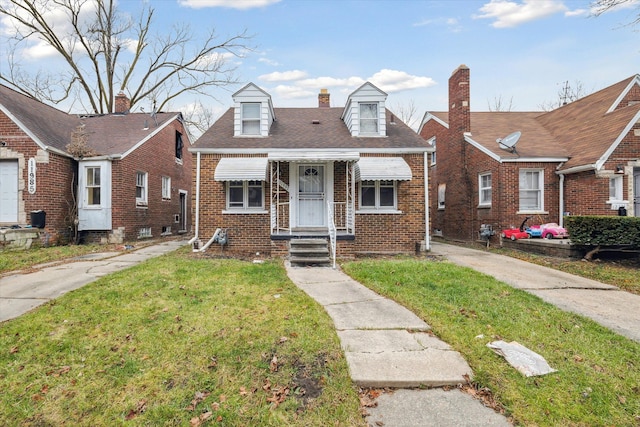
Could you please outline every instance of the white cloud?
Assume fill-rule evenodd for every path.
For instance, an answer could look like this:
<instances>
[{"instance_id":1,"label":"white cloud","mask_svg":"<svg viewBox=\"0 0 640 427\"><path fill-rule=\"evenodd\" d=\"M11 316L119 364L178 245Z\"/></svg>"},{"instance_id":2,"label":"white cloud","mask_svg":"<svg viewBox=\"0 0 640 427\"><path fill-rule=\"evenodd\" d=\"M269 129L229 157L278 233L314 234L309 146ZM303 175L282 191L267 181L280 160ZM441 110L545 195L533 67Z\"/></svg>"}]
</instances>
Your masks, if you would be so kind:
<instances>
[{"instance_id":1,"label":"white cloud","mask_svg":"<svg viewBox=\"0 0 640 427\"><path fill-rule=\"evenodd\" d=\"M297 70L290 70L292 71L279 72L275 72L267 74L259 75L258 79L269 82L293 81L302 79L307 77L307 73L303 71Z\"/></svg>"},{"instance_id":2,"label":"white cloud","mask_svg":"<svg viewBox=\"0 0 640 427\"><path fill-rule=\"evenodd\" d=\"M367 80L385 92L390 93L419 88L423 88L432 86L436 84L434 80L430 77L414 76L402 71L386 69L382 69Z\"/></svg>"},{"instance_id":3,"label":"white cloud","mask_svg":"<svg viewBox=\"0 0 640 427\"><path fill-rule=\"evenodd\" d=\"M317 94L312 91L296 86L278 85L273 90L275 94L284 99L307 99L312 97Z\"/></svg>"},{"instance_id":4,"label":"white cloud","mask_svg":"<svg viewBox=\"0 0 640 427\"><path fill-rule=\"evenodd\" d=\"M244 10L254 8L265 7L280 2L280 0L179 0L178 4L185 7L197 9L212 7L221 7Z\"/></svg>"},{"instance_id":5,"label":"white cloud","mask_svg":"<svg viewBox=\"0 0 640 427\"><path fill-rule=\"evenodd\" d=\"M278 66L280 65L277 61L264 57L262 57L258 59L258 62L264 63L271 66Z\"/></svg>"},{"instance_id":6,"label":"white cloud","mask_svg":"<svg viewBox=\"0 0 640 427\"><path fill-rule=\"evenodd\" d=\"M491 26L498 28L509 28L517 26L524 23L539 19L558 13L566 12L567 8L561 1L555 0L524 0L520 3L514 1L504 0L491 0L490 2L483 5L480 9L481 14L472 16L476 19L495 19Z\"/></svg>"},{"instance_id":7,"label":"white cloud","mask_svg":"<svg viewBox=\"0 0 640 427\"><path fill-rule=\"evenodd\" d=\"M363 84L365 80L359 77L340 78L326 77L317 77L319 78L307 79L296 82L297 85L307 88L312 88L317 89L333 87L341 87L354 88Z\"/></svg>"}]
</instances>

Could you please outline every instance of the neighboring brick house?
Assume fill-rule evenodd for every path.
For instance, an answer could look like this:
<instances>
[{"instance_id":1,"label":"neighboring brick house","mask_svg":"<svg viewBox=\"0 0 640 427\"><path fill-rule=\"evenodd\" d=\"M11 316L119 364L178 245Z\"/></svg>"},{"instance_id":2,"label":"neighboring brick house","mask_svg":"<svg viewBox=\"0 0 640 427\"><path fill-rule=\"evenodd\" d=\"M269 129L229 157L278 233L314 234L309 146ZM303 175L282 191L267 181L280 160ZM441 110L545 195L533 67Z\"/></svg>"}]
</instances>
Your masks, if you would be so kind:
<instances>
[{"instance_id":1,"label":"neighboring brick house","mask_svg":"<svg viewBox=\"0 0 640 427\"><path fill-rule=\"evenodd\" d=\"M287 254L290 240L308 237L328 239L334 222L338 256L349 257L367 253L415 253L417 244L428 246L427 180L425 162L429 148L420 137L385 108L387 94L367 82L348 97L345 107L331 108L329 95L325 89L318 95L318 108L274 108L269 94L251 82L233 95L234 104L191 148L195 158L196 236L206 243L219 227L227 231L228 240L225 249L233 252L281 256Z\"/></svg>"},{"instance_id":2,"label":"neighboring brick house","mask_svg":"<svg viewBox=\"0 0 640 427\"><path fill-rule=\"evenodd\" d=\"M491 224L496 234L502 229L520 225L527 216L531 216L530 224L556 222L562 225L564 215L616 215L624 213L640 217L640 76L636 75L550 112L470 112L470 69L463 65L454 71L449 81L449 112L426 112L419 129L419 134L437 149L431 162L432 231L450 239L474 240L478 238L481 224Z\"/></svg>"},{"instance_id":3,"label":"neighboring brick house","mask_svg":"<svg viewBox=\"0 0 640 427\"><path fill-rule=\"evenodd\" d=\"M189 232L191 227L190 213L192 156L187 153L189 141L180 113L158 113L154 115L129 112L129 101L122 92L116 98L115 114L82 116L68 114L0 85L0 227L23 227L31 225L34 211L44 211L35 215L44 235L48 242L87 241L119 242Z\"/></svg>"}]
</instances>

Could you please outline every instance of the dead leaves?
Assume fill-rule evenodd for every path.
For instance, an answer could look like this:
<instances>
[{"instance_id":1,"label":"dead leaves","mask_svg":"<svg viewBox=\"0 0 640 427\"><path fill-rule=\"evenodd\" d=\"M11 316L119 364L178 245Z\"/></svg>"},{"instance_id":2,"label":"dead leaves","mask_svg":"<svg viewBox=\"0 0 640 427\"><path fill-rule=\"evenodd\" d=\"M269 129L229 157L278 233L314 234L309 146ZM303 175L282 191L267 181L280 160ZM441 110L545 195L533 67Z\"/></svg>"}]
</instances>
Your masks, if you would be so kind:
<instances>
[{"instance_id":1,"label":"dead leaves","mask_svg":"<svg viewBox=\"0 0 640 427\"><path fill-rule=\"evenodd\" d=\"M278 359L276 355L274 354L270 362L269 367L271 372L277 372L278 370Z\"/></svg>"},{"instance_id":2,"label":"dead leaves","mask_svg":"<svg viewBox=\"0 0 640 427\"><path fill-rule=\"evenodd\" d=\"M139 400L135 407L135 408L130 409L130 410L125 417L125 420L130 420L145 412L147 408L147 401L146 399L142 399L140 400Z\"/></svg>"},{"instance_id":3,"label":"dead leaves","mask_svg":"<svg viewBox=\"0 0 640 427\"><path fill-rule=\"evenodd\" d=\"M211 394L207 391L196 391L190 405L186 408L187 411L191 411L195 410L196 406L201 402L207 397Z\"/></svg>"},{"instance_id":4,"label":"dead leaves","mask_svg":"<svg viewBox=\"0 0 640 427\"><path fill-rule=\"evenodd\" d=\"M276 409L281 403L285 401L286 397L290 394L290 389L288 386L284 386L272 385L269 379L265 379L262 389L267 393L272 394L265 400L271 404L271 408Z\"/></svg>"}]
</instances>

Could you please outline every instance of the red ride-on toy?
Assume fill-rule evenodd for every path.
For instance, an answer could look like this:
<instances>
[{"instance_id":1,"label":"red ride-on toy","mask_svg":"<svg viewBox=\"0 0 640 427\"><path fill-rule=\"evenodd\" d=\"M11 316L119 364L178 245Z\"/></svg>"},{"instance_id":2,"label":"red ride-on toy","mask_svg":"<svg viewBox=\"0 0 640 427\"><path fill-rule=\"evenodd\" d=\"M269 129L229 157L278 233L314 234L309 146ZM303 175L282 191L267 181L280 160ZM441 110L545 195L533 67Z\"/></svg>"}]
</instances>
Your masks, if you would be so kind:
<instances>
[{"instance_id":1,"label":"red ride-on toy","mask_svg":"<svg viewBox=\"0 0 640 427\"><path fill-rule=\"evenodd\" d=\"M526 217L519 228L514 228L502 230L501 233L502 238L508 238L512 240L523 239L529 238L530 236L525 229L525 223L532 217Z\"/></svg>"}]
</instances>

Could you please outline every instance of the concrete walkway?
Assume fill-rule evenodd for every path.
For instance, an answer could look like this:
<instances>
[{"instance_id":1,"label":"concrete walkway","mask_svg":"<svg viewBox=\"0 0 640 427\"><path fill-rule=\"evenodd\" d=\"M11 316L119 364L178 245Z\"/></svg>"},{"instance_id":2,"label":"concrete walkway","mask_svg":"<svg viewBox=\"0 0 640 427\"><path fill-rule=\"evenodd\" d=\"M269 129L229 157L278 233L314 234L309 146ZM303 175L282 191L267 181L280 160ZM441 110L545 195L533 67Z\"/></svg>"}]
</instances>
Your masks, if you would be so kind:
<instances>
[{"instance_id":1,"label":"concrete walkway","mask_svg":"<svg viewBox=\"0 0 640 427\"><path fill-rule=\"evenodd\" d=\"M340 271L329 268L292 267L288 262L286 266L288 275L293 282L323 306L334 322L353 381L361 387L402 388L389 393L384 393L379 397L375 408L368 408L367 422L372 426L510 426L505 418L455 387L466 382L465 376L472 377L471 369L459 353L451 349L449 345L431 335L429 325L402 306L370 290ZM452 386L453 390L433 389L408 389L419 387L437 387Z\"/></svg>"},{"instance_id":2,"label":"concrete walkway","mask_svg":"<svg viewBox=\"0 0 640 427\"><path fill-rule=\"evenodd\" d=\"M432 255L442 255L452 262L462 266L468 267L491 276L516 288L524 290L566 311L570 311L589 318L602 325L628 338L640 342L640 296L623 291L616 287L517 259L481 250L443 243L433 242L431 251Z\"/></svg>"},{"instance_id":3,"label":"concrete walkway","mask_svg":"<svg viewBox=\"0 0 640 427\"><path fill-rule=\"evenodd\" d=\"M109 252L88 254L60 263L55 263L47 265L35 266L33 272L27 273L13 273L0 277L0 322L15 318L36 307L75 289L79 288L103 276L132 266L146 260L172 251L186 244L187 240L168 240L160 243L121 252Z\"/></svg>"}]
</instances>

